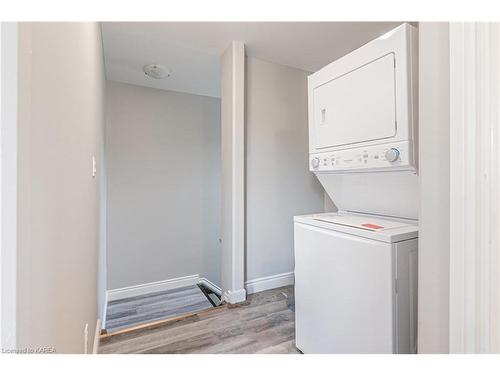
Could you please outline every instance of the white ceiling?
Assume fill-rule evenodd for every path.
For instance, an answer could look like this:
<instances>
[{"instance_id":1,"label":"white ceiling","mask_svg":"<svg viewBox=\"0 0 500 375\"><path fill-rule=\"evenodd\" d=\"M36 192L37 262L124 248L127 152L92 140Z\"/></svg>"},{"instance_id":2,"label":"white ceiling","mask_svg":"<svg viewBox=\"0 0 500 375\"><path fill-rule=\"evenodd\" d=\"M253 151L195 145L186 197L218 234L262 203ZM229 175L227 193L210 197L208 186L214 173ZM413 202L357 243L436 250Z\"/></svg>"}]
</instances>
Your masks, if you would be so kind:
<instances>
[{"instance_id":1,"label":"white ceiling","mask_svg":"<svg viewBox=\"0 0 500 375\"><path fill-rule=\"evenodd\" d=\"M216 97L220 97L220 88L219 57L232 40L244 41L247 55L256 58L309 71L315 71L395 27L402 22L143 22L104 22L102 27L107 79L156 88ZM172 73L170 77L160 80L155 80L146 76L142 70L143 65L156 63L168 66Z\"/></svg>"}]
</instances>

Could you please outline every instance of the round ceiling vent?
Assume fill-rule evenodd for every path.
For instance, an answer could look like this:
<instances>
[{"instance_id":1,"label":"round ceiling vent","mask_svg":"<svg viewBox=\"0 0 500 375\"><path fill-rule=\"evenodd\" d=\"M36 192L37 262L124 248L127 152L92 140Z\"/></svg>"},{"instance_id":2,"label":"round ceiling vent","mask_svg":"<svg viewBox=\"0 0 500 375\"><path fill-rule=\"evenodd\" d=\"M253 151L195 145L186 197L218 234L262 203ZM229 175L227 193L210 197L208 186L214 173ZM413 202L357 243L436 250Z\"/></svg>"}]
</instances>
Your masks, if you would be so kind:
<instances>
[{"instance_id":1,"label":"round ceiling vent","mask_svg":"<svg viewBox=\"0 0 500 375\"><path fill-rule=\"evenodd\" d=\"M148 76L155 79L160 79L171 76L170 75L170 70L165 66L157 64L148 64L150 65L145 65L143 68L144 73Z\"/></svg>"}]
</instances>

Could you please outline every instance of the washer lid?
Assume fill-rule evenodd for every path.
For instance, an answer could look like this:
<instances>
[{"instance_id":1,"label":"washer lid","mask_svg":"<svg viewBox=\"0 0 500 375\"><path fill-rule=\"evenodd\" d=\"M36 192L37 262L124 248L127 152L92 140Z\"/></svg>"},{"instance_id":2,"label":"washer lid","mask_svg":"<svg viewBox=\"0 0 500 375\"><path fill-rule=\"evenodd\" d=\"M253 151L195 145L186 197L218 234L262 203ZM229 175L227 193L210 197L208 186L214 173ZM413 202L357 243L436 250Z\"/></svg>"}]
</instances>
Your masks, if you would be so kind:
<instances>
[{"instance_id":1,"label":"washer lid","mask_svg":"<svg viewBox=\"0 0 500 375\"><path fill-rule=\"evenodd\" d=\"M371 239L390 243L397 242L418 237L418 226L406 222L384 219L376 216L341 213L322 213L320 214L298 216L294 217L294 222L306 224L343 233L350 234Z\"/></svg>"}]
</instances>

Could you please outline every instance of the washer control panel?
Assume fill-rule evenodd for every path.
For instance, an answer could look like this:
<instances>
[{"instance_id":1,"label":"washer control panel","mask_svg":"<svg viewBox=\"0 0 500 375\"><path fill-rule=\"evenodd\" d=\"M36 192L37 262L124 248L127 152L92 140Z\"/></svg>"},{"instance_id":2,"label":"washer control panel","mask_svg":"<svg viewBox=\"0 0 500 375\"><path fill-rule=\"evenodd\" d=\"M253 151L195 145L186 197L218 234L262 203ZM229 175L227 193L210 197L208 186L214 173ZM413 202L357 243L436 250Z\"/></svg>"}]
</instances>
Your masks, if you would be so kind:
<instances>
[{"instance_id":1,"label":"washer control panel","mask_svg":"<svg viewBox=\"0 0 500 375\"><path fill-rule=\"evenodd\" d=\"M404 169L415 169L412 161L409 157L409 142L398 142L398 143L379 145L361 148L350 149L321 153L310 154L310 170L314 172L339 172L367 170Z\"/></svg>"}]
</instances>

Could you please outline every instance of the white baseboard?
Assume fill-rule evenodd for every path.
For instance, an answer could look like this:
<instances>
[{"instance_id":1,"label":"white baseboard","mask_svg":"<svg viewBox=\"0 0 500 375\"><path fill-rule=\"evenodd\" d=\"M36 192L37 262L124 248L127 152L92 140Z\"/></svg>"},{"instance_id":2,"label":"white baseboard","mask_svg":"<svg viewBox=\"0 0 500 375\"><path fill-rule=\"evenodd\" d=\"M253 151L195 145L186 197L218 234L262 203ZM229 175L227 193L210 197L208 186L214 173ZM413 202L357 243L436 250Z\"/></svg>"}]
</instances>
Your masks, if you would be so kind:
<instances>
[{"instance_id":1,"label":"white baseboard","mask_svg":"<svg viewBox=\"0 0 500 375\"><path fill-rule=\"evenodd\" d=\"M97 319L96 326L95 330L94 335L93 345L92 354L98 354L100 341L101 325L101 323L99 319Z\"/></svg>"},{"instance_id":2,"label":"white baseboard","mask_svg":"<svg viewBox=\"0 0 500 375\"><path fill-rule=\"evenodd\" d=\"M198 282L207 288L220 295L222 294L222 289L218 286L206 278L202 277L200 277Z\"/></svg>"},{"instance_id":3,"label":"white baseboard","mask_svg":"<svg viewBox=\"0 0 500 375\"><path fill-rule=\"evenodd\" d=\"M286 273L278 274L266 277L259 278L248 280L245 284L246 289L248 294L251 294L280 287L286 286L294 284L294 272L288 272Z\"/></svg>"},{"instance_id":4,"label":"white baseboard","mask_svg":"<svg viewBox=\"0 0 500 375\"><path fill-rule=\"evenodd\" d=\"M230 304L236 304L234 303L244 302L246 299L246 290L244 289L239 289L241 290L231 291L226 291L222 296L222 301L224 301Z\"/></svg>"},{"instance_id":5,"label":"white baseboard","mask_svg":"<svg viewBox=\"0 0 500 375\"><path fill-rule=\"evenodd\" d=\"M104 304L103 308L103 312L101 325L101 329L105 329L106 327L107 310L108 300L108 291L106 291L105 296Z\"/></svg>"},{"instance_id":6,"label":"white baseboard","mask_svg":"<svg viewBox=\"0 0 500 375\"><path fill-rule=\"evenodd\" d=\"M145 294L164 291L172 289L194 285L196 285L200 279L198 274L149 283L136 285L110 290L107 291L107 301L109 302L121 299L139 296Z\"/></svg>"}]
</instances>

